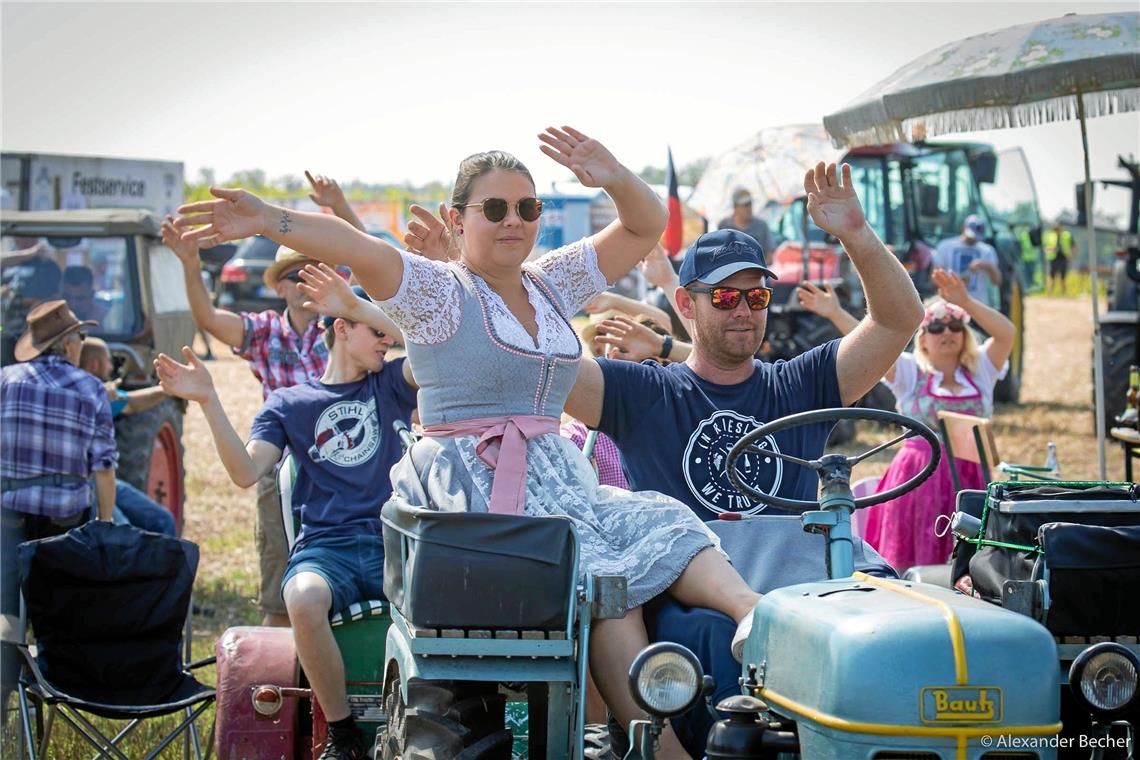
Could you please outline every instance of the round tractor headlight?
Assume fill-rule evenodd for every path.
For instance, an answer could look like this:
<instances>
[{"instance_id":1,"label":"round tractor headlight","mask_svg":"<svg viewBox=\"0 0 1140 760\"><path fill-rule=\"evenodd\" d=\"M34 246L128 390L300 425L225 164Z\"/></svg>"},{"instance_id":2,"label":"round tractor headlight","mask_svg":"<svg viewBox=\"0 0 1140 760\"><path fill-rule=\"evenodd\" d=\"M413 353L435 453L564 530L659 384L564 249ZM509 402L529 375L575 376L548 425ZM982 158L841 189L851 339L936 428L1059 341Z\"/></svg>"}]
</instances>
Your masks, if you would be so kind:
<instances>
[{"instance_id":1,"label":"round tractor headlight","mask_svg":"<svg viewBox=\"0 0 1140 760\"><path fill-rule=\"evenodd\" d=\"M1074 660L1070 669L1069 680L1070 688L1076 700L1098 718L1114 718L1124 713L1136 701L1140 676L1140 658L1123 646L1112 642L1104 642L1086 649Z\"/></svg>"},{"instance_id":2,"label":"round tractor headlight","mask_svg":"<svg viewBox=\"0 0 1140 760\"><path fill-rule=\"evenodd\" d=\"M686 711L696 702L701 692L703 675L699 660L689 649L675 643L661 642L645 648L635 659L631 666L629 674L631 692L636 703L650 714L659 717L668 718Z\"/></svg>"}]
</instances>

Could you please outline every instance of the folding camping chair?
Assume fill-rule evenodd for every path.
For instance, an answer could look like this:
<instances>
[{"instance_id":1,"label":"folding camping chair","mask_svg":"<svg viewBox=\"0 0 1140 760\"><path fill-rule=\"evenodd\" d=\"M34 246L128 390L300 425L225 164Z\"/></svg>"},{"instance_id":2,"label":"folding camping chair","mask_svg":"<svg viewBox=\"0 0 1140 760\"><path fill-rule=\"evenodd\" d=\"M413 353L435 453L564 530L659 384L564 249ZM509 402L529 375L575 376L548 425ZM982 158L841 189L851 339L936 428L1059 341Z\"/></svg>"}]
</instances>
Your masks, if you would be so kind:
<instances>
[{"instance_id":1,"label":"folding camping chair","mask_svg":"<svg viewBox=\"0 0 1140 760\"><path fill-rule=\"evenodd\" d=\"M985 484L993 481L991 469L996 464L997 469L1015 481L1023 478L1036 481L1054 481L1058 479L1049 475L1050 467L1007 463L999 459L990 419L948 411L939 411L938 416L940 432L955 492L963 490L954 457L979 464Z\"/></svg>"},{"instance_id":2,"label":"folding camping chair","mask_svg":"<svg viewBox=\"0 0 1140 760\"><path fill-rule=\"evenodd\" d=\"M17 687L22 735L22 748L32 760L46 755L57 714L105 759L134 760L140 753L129 755L119 746L144 721L182 712L180 723L164 735L144 758L151 760L179 737L184 737L183 756L188 758L191 744L198 760L204 755L195 720L215 701L215 690L198 682L190 671L214 662L213 658L184 666L181 643L199 557L197 546L185 540L95 520L59 536L19 545L23 609L19 648L26 662ZM129 722L110 738L86 714ZM26 644L28 623L35 634L35 646ZM213 740L205 742L208 757Z\"/></svg>"}]
</instances>

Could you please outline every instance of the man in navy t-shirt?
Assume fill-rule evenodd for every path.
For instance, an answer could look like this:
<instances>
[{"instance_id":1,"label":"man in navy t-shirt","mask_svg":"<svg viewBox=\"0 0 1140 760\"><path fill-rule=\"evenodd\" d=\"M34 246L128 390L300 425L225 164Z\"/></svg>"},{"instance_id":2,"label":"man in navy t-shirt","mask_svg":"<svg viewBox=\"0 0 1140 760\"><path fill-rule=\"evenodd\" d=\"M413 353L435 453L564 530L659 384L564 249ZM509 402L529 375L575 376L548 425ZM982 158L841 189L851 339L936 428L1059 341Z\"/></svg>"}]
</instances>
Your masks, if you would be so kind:
<instances>
[{"instance_id":1,"label":"man in navy t-shirt","mask_svg":"<svg viewBox=\"0 0 1140 760\"><path fill-rule=\"evenodd\" d=\"M182 349L190 364L185 366L162 354L156 362L160 380L167 393L199 403L207 418L220 457L233 482L247 488L272 471L286 449L291 452L298 470L292 496L294 508L300 511L301 530L291 552L281 588L294 635L297 655L330 726L322 758L364 758L364 742L353 722L346 696L344 666L329 625L329 614L359 600L382 598L383 550L380 509L391 493L390 470L402 453L393 422L408 423L416 402L416 387L405 359L384 362L394 336L384 331L391 324L373 304L353 295L334 273L324 284L343 290L352 306L339 312L350 314L351 319L325 317L325 341L329 348L329 363L322 377L271 392L254 421L249 442L243 445L223 410L208 371L189 348Z\"/></svg>"},{"instance_id":2,"label":"man in navy t-shirt","mask_svg":"<svg viewBox=\"0 0 1140 760\"><path fill-rule=\"evenodd\" d=\"M656 489L686 503L706 521L723 513L754 513L764 508L739 494L724 475L725 459L735 442L759 425L791 413L852 404L877 383L903 350L922 320L923 308L908 274L867 224L845 165L839 182L835 165L818 164L804 179L812 221L841 242L863 281L869 314L853 332L786 362L765 363L753 358L763 341L769 297L765 279L773 276L755 239L732 229L701 235L685 253L676 294L678 309L689 322L694 343L686 362L663 365L585 359L565 411L610 436L618 444L632 490ZM689 610L662 595L655 608L645 610L651 636L689 645L713 675L722 693L736 693L740 667L728 654L735 627L730 619L708 610ZM755 457L741 463L746 478L760 490L793 499L817 499L818 476L779 459ZM822 455L830 425L804 426L778 434L768 445L790 455L812 460ZM690 753L702 752L710 720L703 705L670 722Z\"/></svg>"}]
</instances>

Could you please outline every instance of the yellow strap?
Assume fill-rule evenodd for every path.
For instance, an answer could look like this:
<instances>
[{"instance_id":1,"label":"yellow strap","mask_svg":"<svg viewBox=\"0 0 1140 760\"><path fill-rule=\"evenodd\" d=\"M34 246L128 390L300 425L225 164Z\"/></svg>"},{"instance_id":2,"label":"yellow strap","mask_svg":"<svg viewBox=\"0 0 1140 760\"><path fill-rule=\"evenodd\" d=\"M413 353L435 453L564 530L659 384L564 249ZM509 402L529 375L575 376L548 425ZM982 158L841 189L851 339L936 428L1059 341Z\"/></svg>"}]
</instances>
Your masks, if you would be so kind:
<instances>
[{"instance_id":1,"label":"yellow strap","mask_svg":"<svg viewBox=\"0 0 1140 760\"><path fill-rule=\"evenodd\" d=\"M888 591L906 596L912 599L938 607L946 621L950 637L954 660L957 685L967 685L969 681L965 651L964 637L958 617L952 606L943 601L932 598L918 591L865 574L861 572L855 572L852 577Z\"/></svg>"}]
</instances>

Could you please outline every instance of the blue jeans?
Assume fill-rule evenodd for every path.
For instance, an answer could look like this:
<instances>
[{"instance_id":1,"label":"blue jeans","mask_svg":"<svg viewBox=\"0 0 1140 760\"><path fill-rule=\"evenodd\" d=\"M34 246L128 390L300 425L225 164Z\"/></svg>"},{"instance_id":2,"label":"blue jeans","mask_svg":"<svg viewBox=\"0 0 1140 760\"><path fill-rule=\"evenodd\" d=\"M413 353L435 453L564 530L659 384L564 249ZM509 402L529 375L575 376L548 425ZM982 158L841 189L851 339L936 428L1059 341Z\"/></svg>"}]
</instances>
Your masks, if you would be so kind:
<instances>
[{"instance_id":1,"label":"blue jeans","mask_svg":"<svg viewBox=\"0 0 1140 760\"><path fill-rule=\"evenodd\" d=\"M384 549L382 536L377 535L357 535L353 536L319 536L306 542L302 547L296 549L290 558L281 583L282 592L292 577L300 572L312 572L323 578L331 590L332 600L330 615L345 610L352 602L383 599L383 584Z\"/></svg>"},{"instance_id":2,"label":"blue jeans","mask_svg":"<svg viewBox=\"0 0 1140 760\"><path fill-rule=\"evenodd\" d=\"M115 507L112 520L116 524L128 524L143 530L173 536L177 534L173 515L166 509L149 498L145 493L123 480L116 479Z\"/></svg>"}]
</instances>

